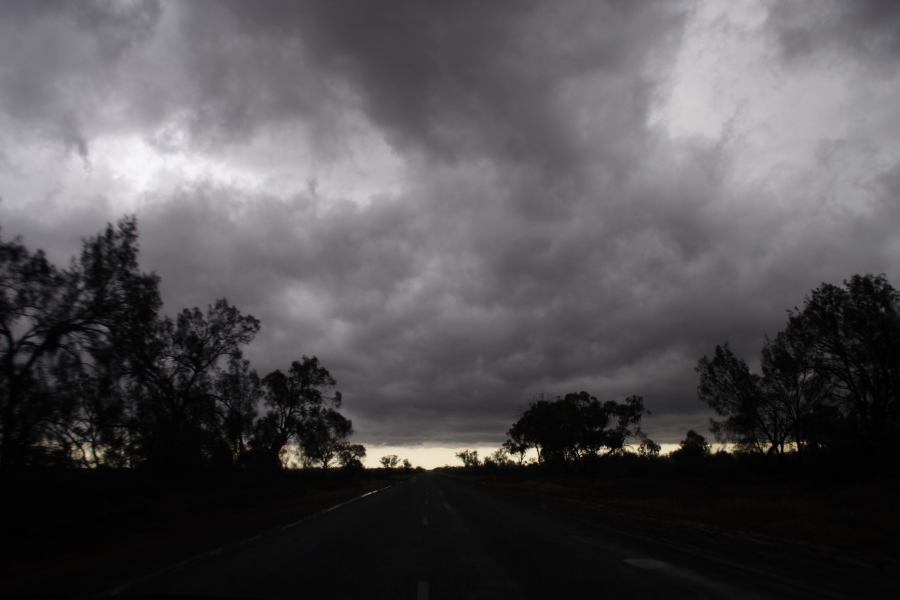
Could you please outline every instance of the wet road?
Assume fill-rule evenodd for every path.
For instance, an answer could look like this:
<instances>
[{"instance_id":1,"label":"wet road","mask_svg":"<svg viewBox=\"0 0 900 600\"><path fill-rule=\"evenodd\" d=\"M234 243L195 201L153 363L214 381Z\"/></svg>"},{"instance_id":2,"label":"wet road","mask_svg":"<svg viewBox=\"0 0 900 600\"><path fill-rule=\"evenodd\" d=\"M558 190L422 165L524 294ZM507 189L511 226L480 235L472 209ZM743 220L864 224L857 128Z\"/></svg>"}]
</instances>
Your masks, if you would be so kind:
<instances>
[{"instance_id":1,"label":"wet road","mask_svg":"<svg viewBox=\"0 0 900 600\"><path fill-rule=\"evenodd\" d=\"M505 493L438 474L426 473L300 522L131 583L118 590L122 596L168 594L248 598L374 598L447 599L620 597L625 598L808 598L888 597L900 591L897 578L870 565L846 564L813 551L805 552L768 543L729 539L708 530L687 531L649 520L642 521L562 500Z\"/></svg>"}]
</instances>

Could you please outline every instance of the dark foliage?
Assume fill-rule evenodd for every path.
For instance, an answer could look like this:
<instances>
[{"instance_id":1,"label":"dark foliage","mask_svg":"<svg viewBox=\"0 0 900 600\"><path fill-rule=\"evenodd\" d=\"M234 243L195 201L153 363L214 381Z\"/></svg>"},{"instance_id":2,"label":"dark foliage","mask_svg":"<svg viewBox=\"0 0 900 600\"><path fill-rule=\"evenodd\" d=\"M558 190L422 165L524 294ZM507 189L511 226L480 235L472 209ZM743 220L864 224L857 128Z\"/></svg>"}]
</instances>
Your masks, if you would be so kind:
<instances>
[{"instance_id":1,"label":"dark foliage","mask_svg":"<svg viewBox=\"0 0 900 600\"><path fill-rule=\"evenodd\" d=\"M673 461L679 464L690 467L696 467L702 464L706 458L710 456L710 447L704 436L698 433L693 430L689 430L684 438L681 442L679 448L672 452L671 457Z\"/></svg>"},{"instance_id":2,"label":"dark foliage","mask_svg":"<svg viewBox=\"0 0 900 600\"><path fill-rule=\"evenodd\" d=\"M304 463L328 467L336 456L344 466L360 465L365 449L345 444L353 424L339 413L341 397L334 379L314 356L293 362L286 376L278 370L261 379L241 352L259 331L260 322L220 298L205 309L183 309L174 319L159 314L161 305L156 274L141 272L138 266L138 233L135 218L125 218L84 242L82 252L66 269L51 264L42 251L31 252L20 240L0 241L0 470L7 473L42 466L139 467L166 473L203 469L255 466L279 469L286 446L297 449Z\"/></svg>"},{"instance_id":3,"label":"dark foliage","mask_svg":"<svg viewBox=\"0 0 900 600\"><path fill-rule=\"evenodd\" d=\"M786 452L867 455L870 459L894 461L898 452L896 440L900 430L900 295L883 276L855 275L841 286L824 283L809 294L802 307L790 311L786 329L766 341L761 354L761 374L751 373L746 363L732 353L727 344L716 347L713 358L703 357L696 366L700 377L698 396L724 418L714 422L714 430L721 440L735 443L744 451L782 454Z\"/></svg>"},{"instance_id":4,"label":"dark foliage","mask_svg":"<svg viewBox=\"0 0 900 600\"><path fill-rule=\"evenodd\" d=\"M522 458L529 448L535 448L541 463L562 464L623 451L627 441L631 438L640 435L640 421L647 412L640 396L631 396L621 403L613 401L601 402L596 398L583 391L578 393L570 393L551 401L540 399L533 402L525 412L512 426L508 432L508 438L504 445L508 452Z\"/></svg>"}]
</instances>

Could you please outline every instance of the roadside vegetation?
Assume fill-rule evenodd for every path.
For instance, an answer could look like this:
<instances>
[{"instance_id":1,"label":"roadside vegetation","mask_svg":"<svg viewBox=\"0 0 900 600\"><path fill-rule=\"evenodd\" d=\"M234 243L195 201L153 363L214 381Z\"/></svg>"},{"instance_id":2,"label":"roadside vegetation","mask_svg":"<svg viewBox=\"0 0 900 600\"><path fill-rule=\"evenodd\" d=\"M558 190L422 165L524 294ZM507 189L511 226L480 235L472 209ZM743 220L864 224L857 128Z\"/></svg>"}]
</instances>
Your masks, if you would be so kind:
<instances>
[{"instance_id":1,"label":"roadside vegetation","mask_svg":"<svg viewBox=\"0 0 900 600\"><path fill-rule=\"evenodd\" d=\"M660 445L645 435L639 426L648 412L640 396L631 396L623 402L602 402L585 391L534 400L509 429L505 443L495 452L480 459L472 449L457 453L463 467L451 471L512 489L585 499L601 504L798 539L812 540L900 555L900 522L894 510L900 495L900 293L881 275L855 275L841 285L823 284L807 294L802 306L790 309L784 329L763 343L757 373L724 342L697 362L698 398L716 413L709 426L717 441L730 449L713 453L705 435L688 430L676 451L660 456Z\"/></svg>"},{"instance_id":2,"label":"roadside vegetation","mask_svg":"<svg viewBox=\"0 0 900 600\"><path fill-rule=\"evenodd\" d=\"M139 268L137 222L126 217L83 242L81 253L64 266L54 265L42 251L29 249L20 239L0 239L0 487L0 536L2 540L0 583L29 577L64 582L71 578L95 585L113 583L116 576L136 575L195 552L241 538L409 476L406 470L363 470L366 447L351 442L353 424L341 412L342 398L335 379L315 355L289 357L284 367L260 376L242 353L261 328L260 322L222 298L202 308L186 308L172 315L163 314L158 277Z\"/></svg>"},{"instance_id":3,"label":"roadside vegetation","mask_svg":"<svg viewBox=\"0 0 900 600\"><path fill-rule=\"evenodd\" d=\"M762 464L788 465L811 473L824 466L852 465L854 473L896 474L900 452L900 299L900 294L883 275L855 275L841 286L825 283L811 291L800 308L789 309L787 325L772 338L766 337L759 359L760 372L752 372L745 360L735 355L726 343L716 346L711 357L705 356L698 360L698 398L716 413L709 425L717 440L731 447L734 458L751 457ZM634 455L657 460L661 447L641 430L642 418L649 413L641 396L630 396L623 401L601 401L583 390L548 399L543 397L534 400L508 430L506 440L496 452L480 461L476 452L465 449L456 455L466 468L526 466L525 456L532 450L537 457L528 461L547 468L585 470L606 457ZM691 429L666 462L699 467L710 458L710 449L705 437ZM728 451L715 454L720 461Z\"/></svg>"},{"instance_id":4,"label":"roadside vegetation","mask_svg":"<svg viewBox=\"0 0 900 600\"><path fill-rule=\"evenodd\" d=\"M81 253L64 268L52 264L41 250L31 251L20 240L0 241L0 472L7 474L38 468L127 468L162 474L238 469L277 470L292 462L305 466L361 468L366 448L349 442L353 424L339 412L342 398L334 378L314 355L286 361L288 367L260 376L242 353L261 328L260 321L219 298L204 309L187 307L173 316L162 315L158 276L139 270L137 224L134 218L125 218L84 242Z\"/></svg>"},{"instance_id":5,"label":"roadside vegetation","mask_svg":"<svg viewBox=\"0 0 900 600\"><path fill-rule=\"evenodd\" d=\"M67 266L57 266L18 239L0 241L0 479L4 488L0 526L8 554L6 566L46 562L46 555L92 556L82 540L92 538L97 549L113 530L141 536L152 523L169 523L170 535L157 540L161 548L230 521L230 537L316 510L325 503L413 475L411 462L393 454L380 457L381 469L363 469L366 447L351 442L354 426L342 413L337 381L315 355L289 356L284 367L260 376L242 353L260 330L261 322L223 300L163 315L157 275L139 269L137 221L126 217L88 240ZM725 342L697 361L698 399L714 411L710 431L731 450L712 453L705 435L687 430L679 448L667 456L640 428L648 409L641 395L604 401L582 390L533 400L511 425L502 446L487 456L462 449L457 474L497 486L635 509L656 514L811 538L864 543L896 553L900 530L893 508L900 499L897 479L900 452L900 295L883 275L855 275L841 285L823 283L787 314L785 328L763 342L756 371Z\"/></svg>"}]
</instances>

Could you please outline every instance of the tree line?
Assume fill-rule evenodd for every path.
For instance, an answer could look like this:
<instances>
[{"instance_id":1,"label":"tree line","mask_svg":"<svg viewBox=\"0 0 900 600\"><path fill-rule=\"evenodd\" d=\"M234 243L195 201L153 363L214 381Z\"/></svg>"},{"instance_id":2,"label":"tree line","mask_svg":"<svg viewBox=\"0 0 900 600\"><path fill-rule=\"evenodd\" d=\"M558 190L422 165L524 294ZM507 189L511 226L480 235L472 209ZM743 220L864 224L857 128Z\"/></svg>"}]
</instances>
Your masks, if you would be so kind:
<instances>
[{"instance_id":1,"label":"tree line","mask_svg":"<svg viewBox=\"0 0 900 600\"><path fill-rule=\"evenodd\" d=\"M900 436L900 294L883 275L855 275L841 285L824 283L807 294L802 307L789 310L786 326L772 338L765 337L756 373L724 343L698 361L698 398L716 413L710 424L716 438L740 454L783 455L789 452L799 457L815 454L816 458L866 456L869 464L883 460L895 462ZM522 464L528 450L535 450L537 463L553 465L580 463L629 452L629 441L636 442L635 453L645 457L659 456L660 446L640 430L641 419L648 413L640 396L630 396L623 402L601 402L585 391L533 401L507 432L507 439L498 451L480 460L476 451L465 449L456 455L465 467ZM676 462L695 463L711 455L709 444L701 434L691 430L671 456Z\"/></svg>"},{"instance_id":2,"label":"tree line","mask_svg":"<svg viewBox=\"0 0 900 600\"><path fill-rule=\"evenodd\" d=\"M745 360L735 355L727 343L717 346L712 355L701 358L696 368L699 375L698 396L719 415L711 424L718 440L733 443L739 451L781 455L787 452L848 455L865 454L873 458L893 459L898 453L897 439L900 432L900 295L884 275L855 275L841 285L824 283L810 292L801 306L788 311L786 326L772 338L766 338L760 352L758 373L751 370Z\"/></svg>"},{"instance_id":3,"label":"tree line","mask_svg":"<svg viewBox=\"0 0 900 600\"><path fill-rule=\"evenodd\" d=\"M285 451L297 449L304 465L361 467L366 448L349 442L353 423L340 413L341 396L334 378L315 356L303 356L284 370L275 370L260 378L242 352L260 330L260 322L220 298L207 307L184 309L173 318L162 314L158 275L141 271L138 264L138 229L135 217L126 217L83 242L81 252L65 267L54 266L42 250L29 250L20 239L0 240L0 469L4 472L43 466L128 467L173 471L213 468L280 468Z\"/></svg>"}]
</instances>

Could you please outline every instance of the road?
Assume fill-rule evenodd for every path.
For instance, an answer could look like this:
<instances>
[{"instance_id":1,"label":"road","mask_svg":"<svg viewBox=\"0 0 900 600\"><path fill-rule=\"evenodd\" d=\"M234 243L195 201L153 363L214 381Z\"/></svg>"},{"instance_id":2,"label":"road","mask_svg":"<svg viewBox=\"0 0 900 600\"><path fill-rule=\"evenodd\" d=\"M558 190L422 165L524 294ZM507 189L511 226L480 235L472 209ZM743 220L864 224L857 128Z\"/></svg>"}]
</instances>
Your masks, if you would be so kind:
<instances>
[{"instance_id":1,"label":"road","mask_svg":"<svg viewBox=\"0 0 900 600\"><path fill-rule=\"evenodd\" d=\"M168 595L252 598L396 598L401 599L584 598L820 598L900 597L900 582L893 572L832 557L817 550L729 536L707 530L630 517L560 499L509 493L439 474L426 473L305 520L124 585L116 591L122 596Z\"/></svg>"}]
</instances>

